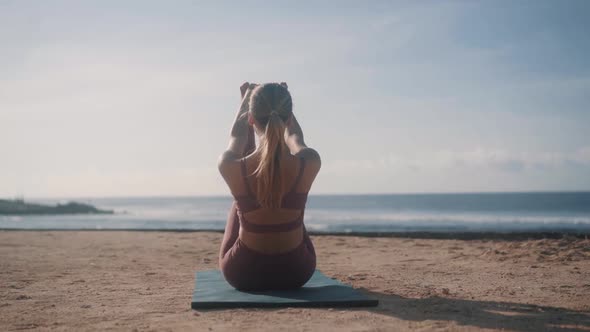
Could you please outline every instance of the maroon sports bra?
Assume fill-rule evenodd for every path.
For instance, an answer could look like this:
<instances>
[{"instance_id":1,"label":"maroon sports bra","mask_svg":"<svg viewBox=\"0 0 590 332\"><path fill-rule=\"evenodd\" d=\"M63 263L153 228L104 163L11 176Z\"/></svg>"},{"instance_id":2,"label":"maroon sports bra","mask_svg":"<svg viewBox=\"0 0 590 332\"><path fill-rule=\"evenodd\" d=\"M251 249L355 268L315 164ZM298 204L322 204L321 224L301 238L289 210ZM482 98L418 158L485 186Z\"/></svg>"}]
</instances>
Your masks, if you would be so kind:
<instances>
[{"instance_id":1,"label":"maroon sports bra","mask_svg":"<svg viewBox=\"0 0 590 332\"><path fill-rule=\"evenodd\" d=\"M280 208L285 209L298 209L302 210L300 216L294 220L289 222L276 224L264 224L251 223L244 217L244 213L250 212L262 207L257 200L247 180L247 173L245 159L241 158L241 172L247 194L243 195L234 195L238 208L238 214L241 226L247 231L257 233L263 233L284 232L294 230L301 226L303 222L304 209L306 204L308 193L298 193L295 190L299 183L305 168L305 159L300 158L300 169L294 184L289 192L283 196Z\"/></svg>"}]
</instances>

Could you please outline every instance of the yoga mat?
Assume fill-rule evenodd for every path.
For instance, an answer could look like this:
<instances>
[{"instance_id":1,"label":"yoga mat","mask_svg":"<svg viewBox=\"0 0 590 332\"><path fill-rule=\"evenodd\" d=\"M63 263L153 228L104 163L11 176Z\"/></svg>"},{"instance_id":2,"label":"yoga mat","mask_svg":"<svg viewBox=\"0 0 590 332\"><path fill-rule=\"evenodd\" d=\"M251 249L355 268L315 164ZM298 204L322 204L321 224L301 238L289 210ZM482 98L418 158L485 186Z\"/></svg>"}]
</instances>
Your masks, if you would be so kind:
<instances>
[{"instance_id":1,"label":"yoga mat","mask_svg":"<svg viewBox=\"0 0 590 332\"><path fill-rule=\"evenodd\" d=\"M192 299L191 308L196 309L243 308L303 307L340 307L373 306L378 305L378 300L370 298L349 286L323 275L320 271L316 270L310 280L302 288L291 290L253 292L238 291L226 282L220 270L208 270L196 272L195 288Z\"/></svg>"}]
</instances>

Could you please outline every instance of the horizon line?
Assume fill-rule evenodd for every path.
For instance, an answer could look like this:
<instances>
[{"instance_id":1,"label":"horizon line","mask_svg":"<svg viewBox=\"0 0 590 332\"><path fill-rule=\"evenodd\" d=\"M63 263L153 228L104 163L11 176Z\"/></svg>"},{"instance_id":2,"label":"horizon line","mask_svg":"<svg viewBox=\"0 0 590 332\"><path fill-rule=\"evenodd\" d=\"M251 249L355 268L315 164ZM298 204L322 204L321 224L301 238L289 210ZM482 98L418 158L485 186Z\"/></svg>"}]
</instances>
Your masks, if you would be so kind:
<instances>
[{"instance_id":1,"label":"horizon line","mask_svg":"<svg viewBox=\"0 0 590 332\"><path fill-rule=\"evenodd\" d=\"M383 192L337 193L310 193L309 196L395 196L428 195L459 195L482 194L560 194L585 193L590 194L590 189L585 190L530 190L508 191L459 191L439 192L435 191L431 192ZM17 195L0 197L0 199L12 200L17 199L34 199L46 200L89 199L112 199L135 198L139 199L172 198L232 198L231 194L220 194L206 195L202 194L158 195L151 195L115 195L111 196L105 195L87 196L83 195L77 196L31 196Z\"/></svg>"}]
</instances>

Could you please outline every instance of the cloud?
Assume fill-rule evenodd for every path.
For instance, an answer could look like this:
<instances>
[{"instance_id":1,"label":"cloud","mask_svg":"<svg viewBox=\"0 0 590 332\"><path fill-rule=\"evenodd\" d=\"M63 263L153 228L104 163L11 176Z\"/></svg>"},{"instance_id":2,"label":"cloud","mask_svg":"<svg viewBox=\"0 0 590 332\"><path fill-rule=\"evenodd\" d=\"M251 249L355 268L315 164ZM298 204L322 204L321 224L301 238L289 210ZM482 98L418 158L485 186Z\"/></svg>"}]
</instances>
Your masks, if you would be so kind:
<instances>
[{"instance_id":1,"label":"cloud","mask_svg":"<svg viewBox=\"0 0 590 332\"><path fill-rule=\"evenodd\" d=\"M388 171L398 171L411 170L416 171L425 170L446 170L452 168L479 168L496 171L507 172L523 172L535 170L542 170L555 169L572 166L590 166L590 146L580 148L572 152L514 152L502 149L484 148L480 147L468 150L459 151L450 149L427 152L405 153L391 153L383 157L372 159L348 160L336 160L332 162L328 162L322 171L332 174L363 171L373 171L377 172Z\"/></svg>"},{"instance_id":2,"label":"cloud","mask_svg":"<svg viewBox=\"0 0 590 332\"><path fill-rule=\"evenodd\" d=\"M107 171L91 168L76 172L50 174L46 176L38 176L33 183L29 183L23 188L23 192L18 194L41 196L66 197L80 196L93 197L108 196L191 195L210 195L229 194L224 188L223 180L215 167L205 167L201 168L176 168L161 170L145 170ZM220 189L212 192L210 188Z\"/></svg>"}]
</instances>

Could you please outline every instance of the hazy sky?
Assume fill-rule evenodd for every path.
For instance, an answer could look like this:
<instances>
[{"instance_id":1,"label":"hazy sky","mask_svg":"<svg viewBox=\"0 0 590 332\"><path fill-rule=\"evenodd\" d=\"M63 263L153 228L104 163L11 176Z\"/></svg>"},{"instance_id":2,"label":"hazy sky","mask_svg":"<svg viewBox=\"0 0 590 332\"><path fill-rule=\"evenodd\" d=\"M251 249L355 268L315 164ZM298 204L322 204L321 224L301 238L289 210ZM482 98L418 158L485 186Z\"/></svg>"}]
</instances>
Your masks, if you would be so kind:
<instances>
[{"instance_id":1,"label":"hazy sky","mask_svg":"<svg viewBox=\"0 0 590 332\"><path fill-rule=\"evenodd\" d=\"M590 190L590 1L382 1L269 2L245 1L242 5L192 1L0 1L0 196L51 197L144 195L186 195L229 194L216 168L217 157L227 146L229 129L239 102L239 85L243 82L287 81L294 100L294 111L302 125L308 145L320 151L324 165L311 193L426 192L557 190Z\"/></svg>"}]
</instances>

